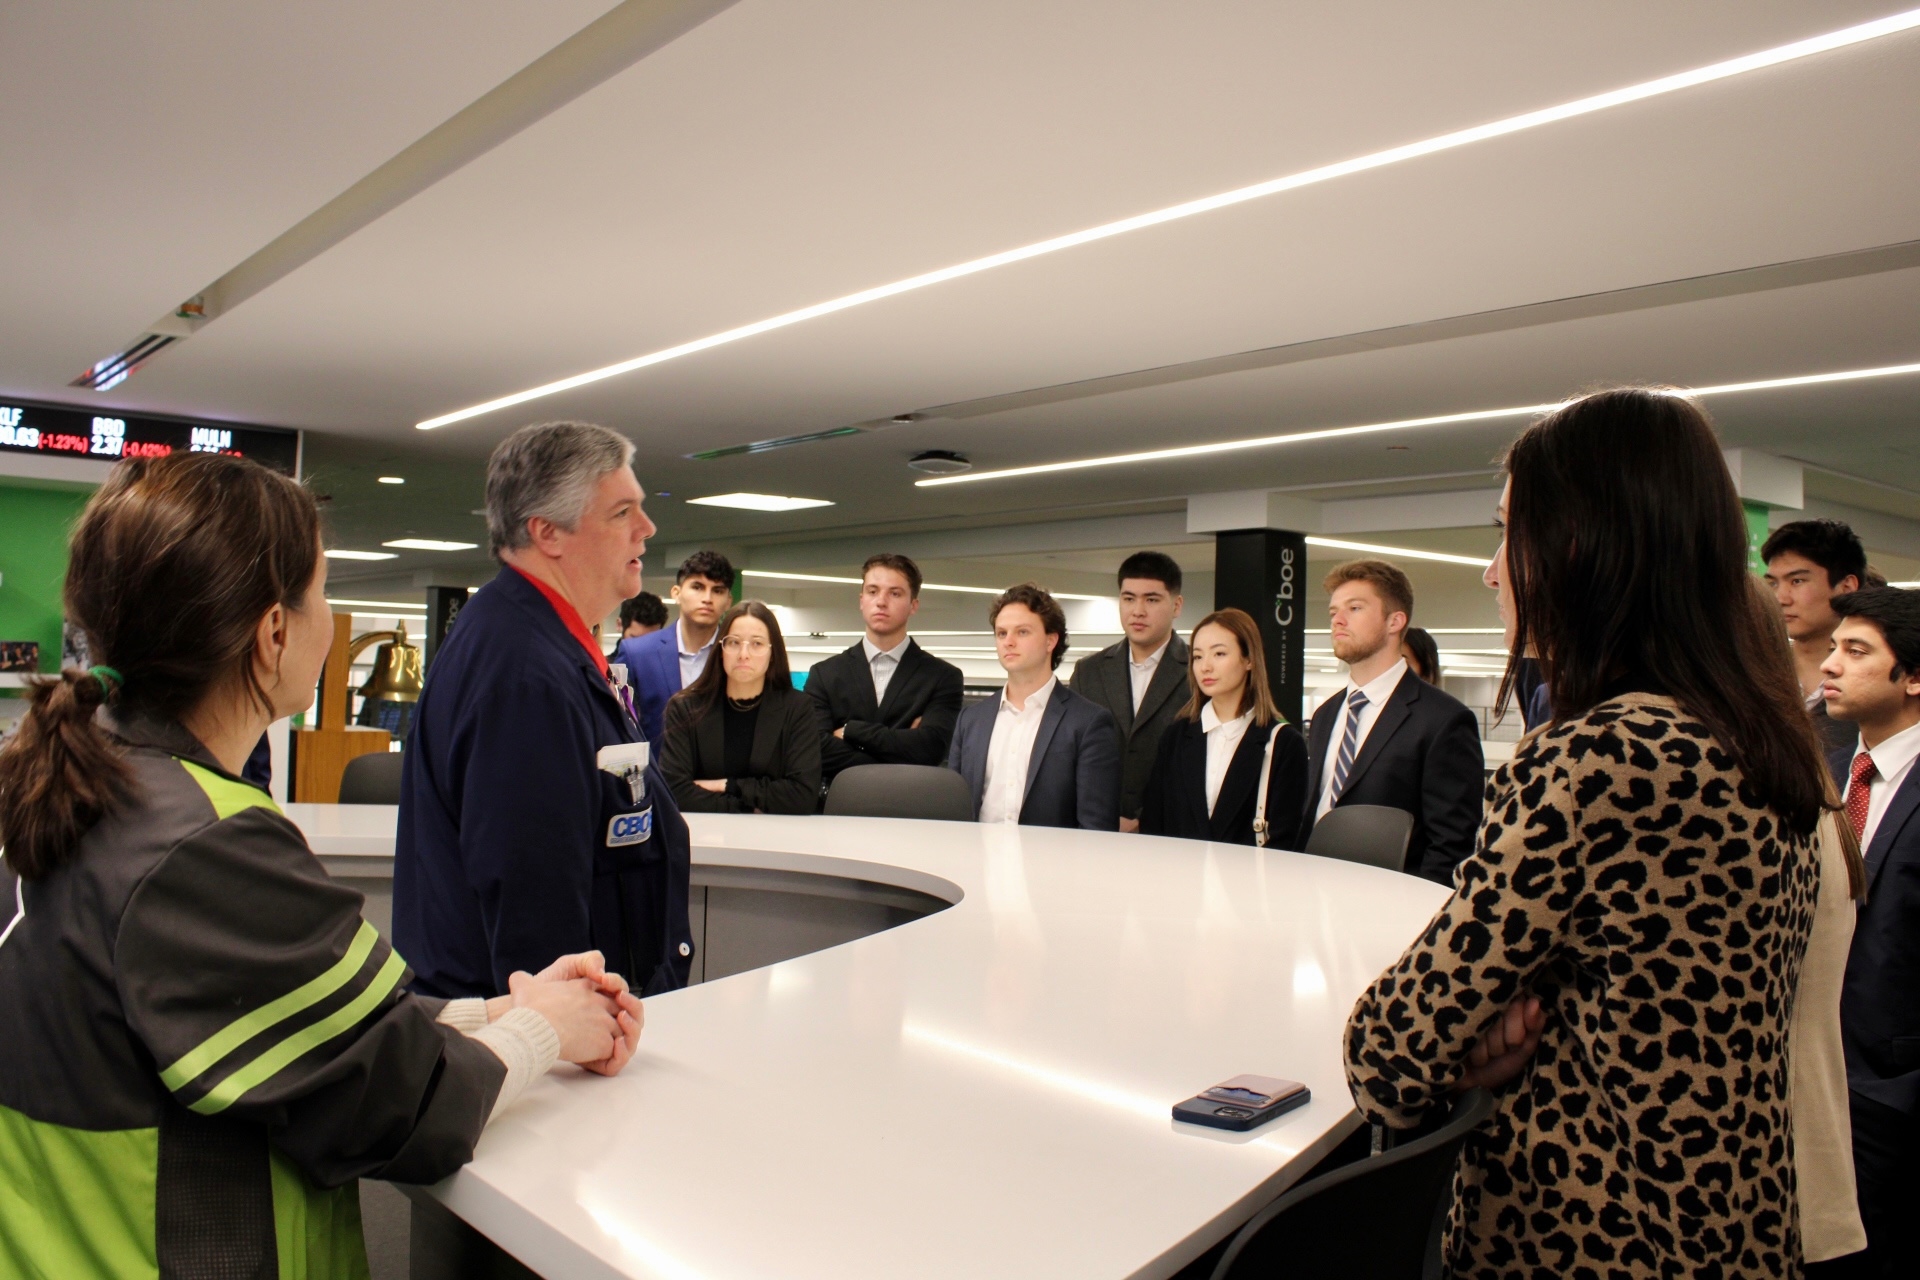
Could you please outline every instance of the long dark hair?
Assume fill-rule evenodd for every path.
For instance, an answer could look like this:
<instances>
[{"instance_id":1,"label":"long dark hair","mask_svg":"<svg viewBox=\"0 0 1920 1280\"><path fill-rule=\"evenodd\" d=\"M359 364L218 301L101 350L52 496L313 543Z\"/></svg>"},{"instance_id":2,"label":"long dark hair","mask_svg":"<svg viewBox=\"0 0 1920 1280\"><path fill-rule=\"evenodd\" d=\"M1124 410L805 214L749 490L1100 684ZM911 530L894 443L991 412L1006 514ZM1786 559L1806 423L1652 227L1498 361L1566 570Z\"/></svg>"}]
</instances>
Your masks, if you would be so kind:
<instances>
[{"instance_id":1,"label":"long dark hair","mask_svg":"<svg viewBox=\"0 0 1920 1280\"><path fill-rule=\"evenodd\" d=\"M1262 728L1278 720L1285 723L1272 698L1265 665L1263 644L1257 623L1248 613L1236 608L1228 608L1207 614L1190 632L1189 699L1177 714L1178 718L1197 720L1210 697L1204 693L1193 671L1193 662L1198 656L1197 642L1201 629L1216 625L1236 638L1242 656L1251 660L1252 665L1242 689L1239 714L1245 714L1250 707L1255 711L1254 724Z\"/></svg>"},{"instance_id":2,"label":"long dark hair","mask_svg":"<svg viewBox=\"0 0 1920 1280\"><path fill-rule=\"evenodd\" d=\"M754 617L767 628L771 649L763 696L781 697L793 691L788 655L777 619L768 605L756 600L746 600L730 608L719 621L715 634L715 649L695 682L674 696L685 700L697 718L703 718L718 707L725 694L724 643L733 624L743 616Z\"/></svg>"},{"instance_id":3,"label":"long dark hair","mask_svg":"<svg viewBox=\"0 0 1920 1280\"><path fill-rule=\"evenodd\" d=\"M1504 460L1510 480L1506 536L1506 574L1515 605L1515 635L1498 702L1504 711L1521 657L1531 649L1540 657L1556 724L1581 716L1618 688L1658 688L1701 721L1737 762L1748 787L1797 834L1811 834L1824 807L1826 770L1789 658L1757 610L1749 573L1744 515L1713 429L1703 410L1677 393L1624 387L1589 395L1553 412L1519 436Z\"/></svg>"},{"instance_id":4,"label":"long dark hair","mask_svg":"<svg viewBox=\"0 0 1920 1280\"><path fill-rule=\"evenodd\" d=\"M295 481L247 460L222 455L186 453L119 462L80 516L71 538L64 596L67 617L84 631L92 657L111 674L69 670L33 685L29 711L0 755L0 836L7 864L22 880L42 877L65 861L85 832L128 797L131 773L114 742L95 722L94 712L106 700L130 714L175 721L222 685L235 684L263 706L267 698L251 666L257 624L275 604L298 610L318 568L320 520L312 496Z\"/></svg>"}]
</instances>

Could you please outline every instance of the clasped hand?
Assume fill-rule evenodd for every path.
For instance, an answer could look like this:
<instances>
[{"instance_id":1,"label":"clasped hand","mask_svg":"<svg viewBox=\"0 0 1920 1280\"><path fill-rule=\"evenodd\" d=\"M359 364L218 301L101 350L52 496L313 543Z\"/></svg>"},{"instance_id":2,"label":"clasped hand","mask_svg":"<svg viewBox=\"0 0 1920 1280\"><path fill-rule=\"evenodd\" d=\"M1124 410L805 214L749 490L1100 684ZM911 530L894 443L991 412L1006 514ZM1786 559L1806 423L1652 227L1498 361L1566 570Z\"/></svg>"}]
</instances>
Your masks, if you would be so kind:
<instances>
[{"instance_id":1,"label":"clasped hand","mask_svg":"<svg viewBox=\"0 0 1920 1280\"><path fill-rule=\"evenodd\" d=\"M1455 1089L1462 1091L1478 1087L1495 1088L1516 1077L1537 1050L1547 1015L1539 998L1529 994L1516 1000L1481 1032L1469 1049L1465 1072Z\"/></svg>"},{"instance_id":2,"label":"clasped hand","mask_svg":"<svg viewBox=\"0 0 1920 1280\"><path fill-rule=\"evenodd\" d=\"M624 977L607 971L601 952L591 951L559 958L537 975L518 971L509 976L509 995L488 1002L490 1021L510 1008L525 1007L540 1013L554 1029L560 1041L560 1058L602 1075L613 1076L623 1068L635 1053L644 1021L643 1003L631 993Z\"/></svg>"}]
</instances>

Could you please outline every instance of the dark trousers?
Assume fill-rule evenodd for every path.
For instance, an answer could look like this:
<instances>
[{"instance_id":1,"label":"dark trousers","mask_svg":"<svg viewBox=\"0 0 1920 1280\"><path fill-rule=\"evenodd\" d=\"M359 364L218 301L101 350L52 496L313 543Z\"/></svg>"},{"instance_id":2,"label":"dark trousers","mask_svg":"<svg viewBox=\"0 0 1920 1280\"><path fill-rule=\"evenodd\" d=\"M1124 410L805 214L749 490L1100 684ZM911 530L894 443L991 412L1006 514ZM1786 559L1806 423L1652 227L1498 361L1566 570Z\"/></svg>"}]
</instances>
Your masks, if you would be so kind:
<instances>
[{"instance_id":1,"label":"dark trousers","mask_svg":"<svg viewBox=\"0 0 1920 1280\"><path fill-rule=\"evenodd\" d=\"M1807 1268L1810 1280L1891 1280L1913 1276L1920 1267L1920 1145L1920 1121L1899 1111L1850 1091L1852 1142L1859 1203L1868 1241L1868 1250Z\"/></svg>"}]
</instances>

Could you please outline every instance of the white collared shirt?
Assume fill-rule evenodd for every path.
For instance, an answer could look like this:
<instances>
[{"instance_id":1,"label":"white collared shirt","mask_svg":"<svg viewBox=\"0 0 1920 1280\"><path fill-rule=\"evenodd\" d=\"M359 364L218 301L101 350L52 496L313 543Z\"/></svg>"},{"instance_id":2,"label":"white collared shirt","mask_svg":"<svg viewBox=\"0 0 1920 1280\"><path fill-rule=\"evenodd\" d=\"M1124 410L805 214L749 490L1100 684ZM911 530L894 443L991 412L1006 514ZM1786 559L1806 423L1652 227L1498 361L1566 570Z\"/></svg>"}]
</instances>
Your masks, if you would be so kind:
<instances>
[{"instance_id":1,"label":"white collared shirt","mask_svg":"<svg viewBox=\"0 0 1920 1280\"><path fill-rule=\"evenodd\" d=\"M684 629L684 619L675 622L675 639L683 688L691 686L702 673L714 647L714 639L710 638L708 642L697 650L688 651Z\"/></svg>"},{"instance_id":2,"label":"white collared shirt","mask_svg":"<svg viewBox=\"0 0 1920 1280\"><path fill-rule=\"evenodd\" d=\"M1355 753L1356 761L1384 705L1392 695L1409 669L1404 657L1387 671L1359 689L1366 696L1367 704L1360 712ZM1316 809L1316 821L1327 813L1335 804L1332 789L1337 762L1352 713L1351 696L1356 687L1350 680L1341 695L1344 704L1328 741L1322 768L1321 790Z\"/></svg>"},{"instance_id":3,"label":"white collared shirt","mask_svg":"<svg viewBox=\"0 0 1920 1280\"><path fill-rule=\"evenodd\" d=\"M1252 721L1254 710L1250 708L1235 719L1222 722L1218 716L1210 699L1202 708L1200 723L1206 742L1205 782L1208 813L1212 816L1224 778L1239 745Z\"/></svg>"},{"instance_id":4,"label":"white collared shirt","mask_svg":"<svg viewBox=\"0 0 1920 1280\"><path fill-rule=\"evenodd\" d=\"M1057 676L1052 676L1041 688L1028 695L1022 707L1015 709L1003 689L990 742L979 820L983 823L1018 823L1023 805L1032 751L1043 716L1058 683Z\"/></svg>"},{"instance_id":5,"label":"white collared shirt","mask_svg":"<svg viewBox=\"0 0 1920 1280\"><path fill-rule=\"evenodd\" d=\"M1891 735L1869 751L1863 745L1855 750L1855 759L1864 752L1871 755L1876 771L1869 785L1869 806L1860 844L1863 852L1870 847L1880 822L1890 802L1920 754L1920 723ZM1852 791L1851 764L1846 789Z\"/></svg>"},{"instance_id":6,"label":"white collared shirt","mask_svg":"<svg viewBox=\"0 0 1920 1280\"><path fill-rule=\"evenodd\" d=\"M869 638L863 637L862 644L870 668L875 696L876 705L884 701L887 689L904 655L908 639L904 637L892 650L883 650L873 644Z\"/></svg>"},{"instance_id":7,"label":"white collared shirt","mask_svg":"<svg viewBox=\"0 0 1920 1280\"><path fill-rule=\"evenodd\" d=\"M1127 640L1133 711L1138 714L1157 669L1171 642L1170 635L1159 648L1143 661L1133 659L1131 642Z\"/></svg>"}]
</instances>

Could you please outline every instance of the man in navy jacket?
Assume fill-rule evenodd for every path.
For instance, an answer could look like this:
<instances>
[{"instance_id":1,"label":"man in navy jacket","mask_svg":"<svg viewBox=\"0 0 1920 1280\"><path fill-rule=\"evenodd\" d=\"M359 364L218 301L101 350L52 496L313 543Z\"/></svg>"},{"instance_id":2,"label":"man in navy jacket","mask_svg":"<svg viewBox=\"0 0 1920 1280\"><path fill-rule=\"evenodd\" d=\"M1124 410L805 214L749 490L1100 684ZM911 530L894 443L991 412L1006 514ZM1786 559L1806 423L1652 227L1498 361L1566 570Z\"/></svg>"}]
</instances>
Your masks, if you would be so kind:
<instances>
[{"instance_id":1,"label":"man in navy jacket","mask_svg":"<svg viewBox=\"0 0 1920 1280\"><path fill-rule=\"evenodd\" d=\"M514 970L539 971L563 954L595 949L640 994L684 986L693 956L687 909L690 861L688 830L654 761L638 764L646 749L627 690L616 688L586 620L603 618L640 587L640 555L654 527L644 513L628 440L599 426L560 423L524 428L499 445L489 462L487 505L491 542L502 572L465 605L428 675L405 754L395 867L393 942L416 971L416 991L446 998L504 993Z\"/></svg>"},{"instance_id":2,"label":"man in navy jacket","mask_svg":"<svg viewBox=\"0 0 1920 1280\"><path fill-rule=\"evenodd\" d=\"M1850 1259L1854 1275L1909 1276L1920 1259L1920 1226L1914 1211L1920 1200L1920 770L1914 767L1920 752L1920 592L1877 587L1840 596L1831 605L1840 618L1822 674L1828 715L1859 727L1858 744L1834 748L1828 764L1845 783L1844 809L1866 855L1867 897L1857 916L1842 995L1842 1035L1847 1064L1858 1197L1869 1244L1865 1255Z\"/></svg>"}]
</instances>

